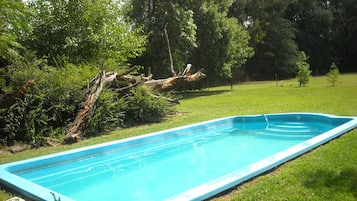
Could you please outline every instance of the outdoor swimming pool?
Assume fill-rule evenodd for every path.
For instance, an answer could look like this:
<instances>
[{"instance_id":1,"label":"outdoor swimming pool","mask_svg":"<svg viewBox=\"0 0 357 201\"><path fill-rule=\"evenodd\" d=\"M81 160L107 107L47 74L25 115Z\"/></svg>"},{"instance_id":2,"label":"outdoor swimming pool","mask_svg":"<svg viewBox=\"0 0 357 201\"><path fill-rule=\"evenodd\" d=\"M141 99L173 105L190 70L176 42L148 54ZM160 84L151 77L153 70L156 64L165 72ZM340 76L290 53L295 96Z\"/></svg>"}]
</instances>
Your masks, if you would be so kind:
<instances>
[{"instance_id":1,"label":"outdoor swimming pool","mask_svg":"<svg viewBox=\"0 0 357 201\"><path fill-rule=\"evenodd\" d=\"M357 126L357 118L311 113L286 113L278 114L228 117L131 138L97 145L12 163L0 165L0 183L20 193L24 196L36 200L54 200L53 194L62 201L76 200L80 201L101 200L200 200L210 197L281 164L351 130Z\"/></svg>"}]
</instances>

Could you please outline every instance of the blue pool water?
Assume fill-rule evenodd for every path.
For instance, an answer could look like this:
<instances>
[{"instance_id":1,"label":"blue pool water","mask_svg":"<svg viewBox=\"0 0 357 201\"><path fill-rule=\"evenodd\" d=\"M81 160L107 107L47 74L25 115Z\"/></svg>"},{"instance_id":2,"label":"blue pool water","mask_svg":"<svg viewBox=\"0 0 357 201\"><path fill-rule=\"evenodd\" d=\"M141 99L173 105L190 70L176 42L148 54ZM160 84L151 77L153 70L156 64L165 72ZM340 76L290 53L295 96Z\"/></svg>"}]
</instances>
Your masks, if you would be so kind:
<instances>
[{"instance_id":1,"label":"blue pool water","mask_svg":"<svg viewBox=\"0 0 357 201\"><path fill-rule=\"evenodd\" d=\"M2 165L0 169L0 182L4 185L8 186L33 199L44 200L53 200L52 193L61 198L61 201L72 200L84 201L107 200L200 200L211 196L240 183L332 139L357 126L357 119L353 117L341 117L319 114L301 113L299 114L279 114L229 117L132 138L65 152L38 158Z\"/></svg>"}]
</instances>

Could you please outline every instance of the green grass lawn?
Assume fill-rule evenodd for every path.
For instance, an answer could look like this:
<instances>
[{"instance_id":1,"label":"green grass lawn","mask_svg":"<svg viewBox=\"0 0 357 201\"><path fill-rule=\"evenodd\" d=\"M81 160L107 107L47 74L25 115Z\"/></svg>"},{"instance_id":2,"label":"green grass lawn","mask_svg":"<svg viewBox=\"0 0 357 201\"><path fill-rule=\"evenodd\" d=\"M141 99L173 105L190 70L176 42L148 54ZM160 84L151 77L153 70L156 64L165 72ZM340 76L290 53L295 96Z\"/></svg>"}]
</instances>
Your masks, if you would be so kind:
<instances>
[{"instance_id":1,"label":"green grass lawn","mask_svg":"<svg viewBox=\"0 0 357 201\"><path fill-rule=\"evenodd\" d=\"M280 81L277 87L275 81L257 82L252 82L234 85L233 90L228 86L217 87L198 92L184 93L180 105L176 106L177 113L169 117L161 123L149 124L127 129L120 129L101 136L88 139L73 145L67 145L55 147L46 147L27 151L16 154L1 154L0 163L4 163L48 154L75 148L147 133L216 118L236 115L259 114L290 112L313 112L352 116L357 116L357 74L348 74L341 77L341 83L334 87L330 86L325 77L313 77L307 87L297 87L298 83L295 79ZM237 187L227 193L213 199L220 200L337 200L357 200L357 128L339 138L312 151L294 160L280 166L268 174L256 178ZM12 196L4 191L0 191L0 200L5 200Z\"/></svg>"}]
</instances>

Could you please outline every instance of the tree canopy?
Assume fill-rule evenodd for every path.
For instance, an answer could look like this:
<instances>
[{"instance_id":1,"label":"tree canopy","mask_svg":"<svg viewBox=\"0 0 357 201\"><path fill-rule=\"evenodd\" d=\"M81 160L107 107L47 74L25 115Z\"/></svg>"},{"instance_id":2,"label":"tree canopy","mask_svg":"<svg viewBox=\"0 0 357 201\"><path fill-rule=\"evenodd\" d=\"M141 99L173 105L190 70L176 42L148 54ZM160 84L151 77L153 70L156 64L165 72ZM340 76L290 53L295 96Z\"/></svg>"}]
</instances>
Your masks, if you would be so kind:
<instances>
[{"instance_id":1,"label":"tree canopy","mask_svg":"<svg viewBox=\"0 0 357 201\"><path fill-rule=\"evenodd\" d=\"M281 0L267 1L244 0L246 1L235 0L230 9L230 15L236 17L241 20L249 32L252 39L251 44L256 52L255 56L250 59L244 68L252 78L263 79L271 79L274 73L280 74L282 79L293 76L291 72L293 69L290 64L297 60L297 51L304 51L308 56L311 69L314 75L321 75L327 73L332 62L337 62L342 72L354 72L357 70L355 65L357 53L356 48L356 16L357 10L356 1L351 0L341 1L311 0L293 0L285 1ZM273 63L268 59L268 64L266 64L266 58L273 58ZM282 63L279 58L288 62ZM272 50L272 46L277 47L272 51L265 50ZM272 40L272 35L278 40ZM282 45L286 48L278 47Z\"/></svg>"},{"instance_id":2,"label":"tree canopy","mask_svg":"<svg viewBox=\"0 0 357 201\"><path fill-rule=\"evenodd\" d=\"M230 1L221 1L217 2L213 1L202 1L203 3L196 6L195 15L195 21L197 25L197 47L193 52L192 60L195 65L202 67L207 71L208 79L213 80L231 78L232 76L232 69L238 68L245 63L247 59L253 55L253 49L249 45L249 41L250 37L248 33L238 21L236 18L228 17L228 12L230 4Z\"/></svg>"},{"instance_id":3,"label":"tree canopy","mask_svg":"<svg viewBox=\"0 0 357 201\"><path fill-rule=\"evenodd\" d=\"M58 0L38 0L30 3L29 6L34 12L31 23L33 30L31 37L24 42L28 48L36 51L38 57L47 57L52 64L63 60L77 64L83 62L89 62L100 63L109 59L114 60L123 65L128 59L136 57L144 50L145 40L145 35L142 34L140 29L132 29L130 23L126 19L120 5L110 0L98 0L94 1L78 0L74 1Z\"/></svg>"},{"instance_id":4,"label":"tree canopy","mask_svg":"<svg viewBox=\"0 0 357 201\"><path fill-rule=\"evenodd\" d=\"M304 51L308 56L313 75L326 74L332 62L336 63L342 72L356 72L357 48L356 44L357 2L352 0L335 1L317 0L276 0L272 1L240 0L226 0L222 1L206 0L185 0L175 1L153 0L132 0L122 1L100 0L90 1L80 0L70 1L38 0L29 2L2 0L1 5L0 49L2 66L6 66L24 53L24 49L34 52L38 58L45 58L50 65L60 65L64 62L79 64L85 62L100 64L99 66L107 66L108 62L125 65L129 62L143 66L145 74L152 73L154 77L168 77L171 73L168 47L172 54L172 61L177 72L181 72L188 63L192 63L194 68L205 68L208 79L219 81L232 77L232 70L243 66L250 79L270 79L277 74L282 78L294 77L297 69L296 64L299 51Z\"/></svg>"},{"instance_id":5,"label":"tree canopy","mask_svg":"<svg viewBox=\"0 0 357 201\"><path fill-rule=\"evenodd\" d=\"M20 56L19 52L23 50L23 47L20 41L30 32L31 28L29 24L29 20L30 12L23 3L19 0L16 1L12 0L1 0L0 3L0 67L7 65L14 61L14 60Z\"/></svg>"},{"instance_id":6,"label":"tree canopy","mask_svg":"<svg viewBox=\"0 0 357 201\"><path fill-rule=\"evenodd\" d=\"M177 70L182 71L186 63L191 63L197 68L204 68L209 79L216 80L232 76L231 69L241 66L253 53L253 49L249 47L249 35L238 22L237 19L228 17L228 11L232 1L177 1L173 2L161 0L132 0L131 5L130 16L138 25L142 25L149 36L147 49L143 57L140 58L140 64L151 68L154 76L167 76L169 72L169 59L164 31L167 30L170 41L174 63Z\"/></svg>"}]
</instances>

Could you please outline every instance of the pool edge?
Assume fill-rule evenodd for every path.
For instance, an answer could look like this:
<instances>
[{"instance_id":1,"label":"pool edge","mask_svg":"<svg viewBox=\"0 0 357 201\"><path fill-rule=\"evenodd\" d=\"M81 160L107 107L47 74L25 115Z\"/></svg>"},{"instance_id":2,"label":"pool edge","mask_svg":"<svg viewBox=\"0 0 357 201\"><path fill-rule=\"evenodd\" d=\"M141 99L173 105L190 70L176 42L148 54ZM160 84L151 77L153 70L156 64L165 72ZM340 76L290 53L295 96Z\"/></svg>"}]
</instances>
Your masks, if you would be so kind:
<instances>
[{"instance_id":1,"label":"pool edge","mask_svg":"<svg viewBox=\"0 0 357 201\"><path fill-rule=\"evenodd\" d=\"M251 178L259 175L274 167L278 166L285 162L297 157L303 154L309 150L311 150L357 127L357 117L345 116L339 116L327 114L315 113L303 113L280 113L266 114L269 115L301 115L305 114L322 116L332 118L349 118L351 120L331 130L317 136L309 140L303 142L288 149L294 150L297 152L291 156L282 158L285 155L280 152L255 163L244 169L223 176L224 178L219 181L215 180L199 186L168 199L169 200L182 200L183 198L186 200L200 200L208 198L221 192L237 185ZM112 145L123 142L140 139L169 132L220 121L230 121L237 117L254 117L263 116L261 114L257 115L246 115L225 117L173 128L146 134L134 137L107 142L57 153L19 161L4 164L0 164L0 183L12 189L12 187L25 189L30 182L33 188L33 183L12 174L7 171L9 167L32 161L43 160L53 157L63 156L67 154L72 154L80 151L84 151L99 148L103 146ZM25 190L20 190L18 191L32 199L39 200L52 200L54 199L49 189L36 185L34 186L36 193L31 193ZM325 139L318 143L312 144L307 143L321 135L324 135ZM70 198L55 192L54 191L56 197L60 197L62 201L74 201ZM19 182L16 186L6 181L6 179L11 179ZM207 189L213 189L211 188L217 189L208 191ZM330 132L332 131L337 133Z\"/></svg>"},{"instance_id":2,"label":"pool edge","mask_svg":"<svg viewBox=\"0 0 357 201\"><path fill-rule=\"evenodd\" d=\"M298 157L320 146L329 142L334 139L343 135L344 134L357 128L357 117L353 116L341 116L317 113L276 113L268 115L301 114L316 115L334 118L350 118L351 120L339 126L321 134L313 138L270 156L234 172L223 176L218 179L213 180L165 200L166 201L181 201L185 200L196 201L208 199L226 190L239 185L272 169ZM318 139L320 138L325 138L322 140Z\"/></svg>"}]
</instances>

